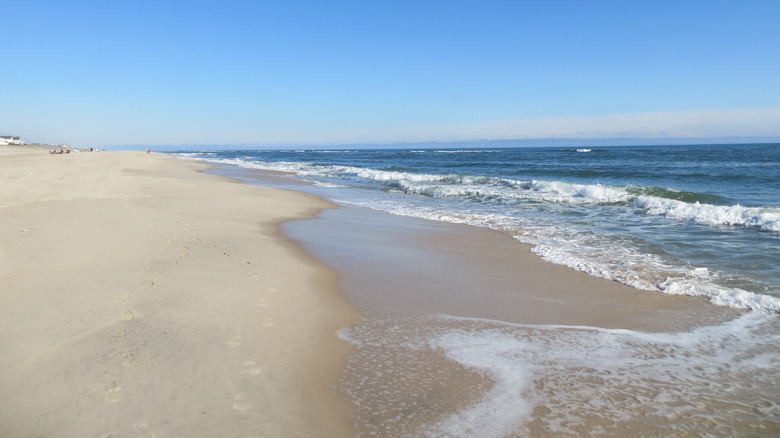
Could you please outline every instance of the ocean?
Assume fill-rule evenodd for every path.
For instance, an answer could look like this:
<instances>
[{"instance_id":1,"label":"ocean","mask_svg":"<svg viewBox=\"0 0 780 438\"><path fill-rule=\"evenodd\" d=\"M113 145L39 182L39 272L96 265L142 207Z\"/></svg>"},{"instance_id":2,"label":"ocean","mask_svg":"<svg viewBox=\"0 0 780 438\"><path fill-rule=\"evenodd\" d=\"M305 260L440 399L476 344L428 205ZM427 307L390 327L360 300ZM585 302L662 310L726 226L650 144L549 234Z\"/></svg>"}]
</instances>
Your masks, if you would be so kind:
<instances>
[{"instance_id":1,"label":"ocean","mask_svg":"<svg viewBox=\"0 0 780 438\"><path fill-rule=\"evenodd\" d=\"M582 326L521 325L505 321L438 314L419 320L381 319L343 329L339 334L359 347L341 386L358 408L358 434L385 436L521 436L565 436L629 434L676 436L771 436L780 433L780 179L780 144L608 147L366 149L309 149L274 151L179 151L176 156L249 168L286 172L311 184L300 188L346 206L382 211L390 214L497 229L530 246L541 259L653 293L704 297L714 305L741 310L739 318L682 332L656 333ZM474 380L459 397L471 401L445 417L422 414L420 387L443 385L431 369L444 360L460 364L464 381ZM386 371L394 366L404 368L403 377Z\"/></svg>"}]
</instances>

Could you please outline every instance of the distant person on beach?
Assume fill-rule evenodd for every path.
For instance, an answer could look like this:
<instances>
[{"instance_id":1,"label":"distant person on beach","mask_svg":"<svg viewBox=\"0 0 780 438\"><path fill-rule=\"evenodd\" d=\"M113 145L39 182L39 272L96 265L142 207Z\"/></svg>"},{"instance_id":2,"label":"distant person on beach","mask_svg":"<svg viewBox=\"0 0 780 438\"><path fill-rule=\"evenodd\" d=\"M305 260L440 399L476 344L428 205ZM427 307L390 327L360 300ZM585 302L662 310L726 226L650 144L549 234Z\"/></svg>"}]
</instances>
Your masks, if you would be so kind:
<instances>
[{"instance_id":1,"label":"distant person on beach","mask_svg":"<svg viewBox=\"0 0 780 438\"><path fill-rule=\"evenodd\" d=\"M146 154L150 154L151 151L150 148L147 148L146 152L148 153Z\"/></svg>"}]
</instances>

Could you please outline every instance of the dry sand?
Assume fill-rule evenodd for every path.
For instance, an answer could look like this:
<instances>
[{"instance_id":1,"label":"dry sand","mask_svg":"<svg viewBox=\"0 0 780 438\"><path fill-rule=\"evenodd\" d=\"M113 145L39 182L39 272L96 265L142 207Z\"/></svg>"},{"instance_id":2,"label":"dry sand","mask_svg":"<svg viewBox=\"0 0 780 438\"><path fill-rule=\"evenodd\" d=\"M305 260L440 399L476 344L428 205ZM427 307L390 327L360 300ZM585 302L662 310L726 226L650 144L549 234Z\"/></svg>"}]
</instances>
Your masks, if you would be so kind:
<instances>
[{"instance_id":1,"label":"dry sand","mask_svg":"<svg viewBox=\"0 0 780 438\"><path fill-rule=\"evenodd\" d=\"M0 400L0 437L146 436L350 436L350 410L332 389L351 347L335 336L336 329L358 321L358 316L337 292L335 274L312 261L280 235L277 225L284 220L309 216L331 205L307 194L238 184L222 177L200 173L205 165L142 152L106 152L54 155L40 149L0 147Z\"/></svg>"}]
</instances>

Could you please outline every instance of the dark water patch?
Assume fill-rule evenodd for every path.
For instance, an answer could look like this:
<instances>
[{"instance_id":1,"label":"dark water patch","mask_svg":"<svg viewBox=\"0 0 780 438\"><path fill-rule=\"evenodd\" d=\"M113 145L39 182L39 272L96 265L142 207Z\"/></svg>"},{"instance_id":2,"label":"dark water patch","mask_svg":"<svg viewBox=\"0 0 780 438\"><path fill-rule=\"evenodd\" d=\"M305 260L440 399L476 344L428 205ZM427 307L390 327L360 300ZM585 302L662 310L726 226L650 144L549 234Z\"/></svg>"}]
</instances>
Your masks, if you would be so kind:
<instances>
[{"instance_id":1,"label":"dark water patch","mask_svg":"<svg viewBox=\"0 0 780 438\"><path fill-rule=\"evenodd\" d=\"M699 203L717 205L727 205L731 204L731 200L722 196L713 194L682 191L671 189L664 187L636 187L630 186L626 188L627 192L638 195L652 196L666 199L670 199L690 203Z\"/></svg>"}]
</instances>

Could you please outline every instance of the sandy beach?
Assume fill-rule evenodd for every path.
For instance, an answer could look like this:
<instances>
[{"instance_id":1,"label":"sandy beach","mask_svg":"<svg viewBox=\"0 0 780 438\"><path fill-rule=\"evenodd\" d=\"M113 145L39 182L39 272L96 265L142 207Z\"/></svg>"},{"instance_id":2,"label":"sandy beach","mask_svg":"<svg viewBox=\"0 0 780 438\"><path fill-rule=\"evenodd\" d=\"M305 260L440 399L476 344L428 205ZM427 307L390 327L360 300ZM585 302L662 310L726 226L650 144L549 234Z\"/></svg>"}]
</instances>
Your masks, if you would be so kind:
<instances>
[{"instance_id":1,"label":"sandy beach","mask_svg":"<svg viewBox=\"0 0 780 438\"><path fill-rule=\"evenodd\" d=\"M316 263L280 235L277 225L284 220L307 217L331 205L315 197L300 193L251 186L200 172L206 165L143 152L85 152L51 156L44 148L0 147L0 363L0 435L6 437L151 436L350 436L350 408L332 388L352 347L334 335L339 328L358 321L358 316L338 293L335 274Z\"/></svg>"}]
</instances>

